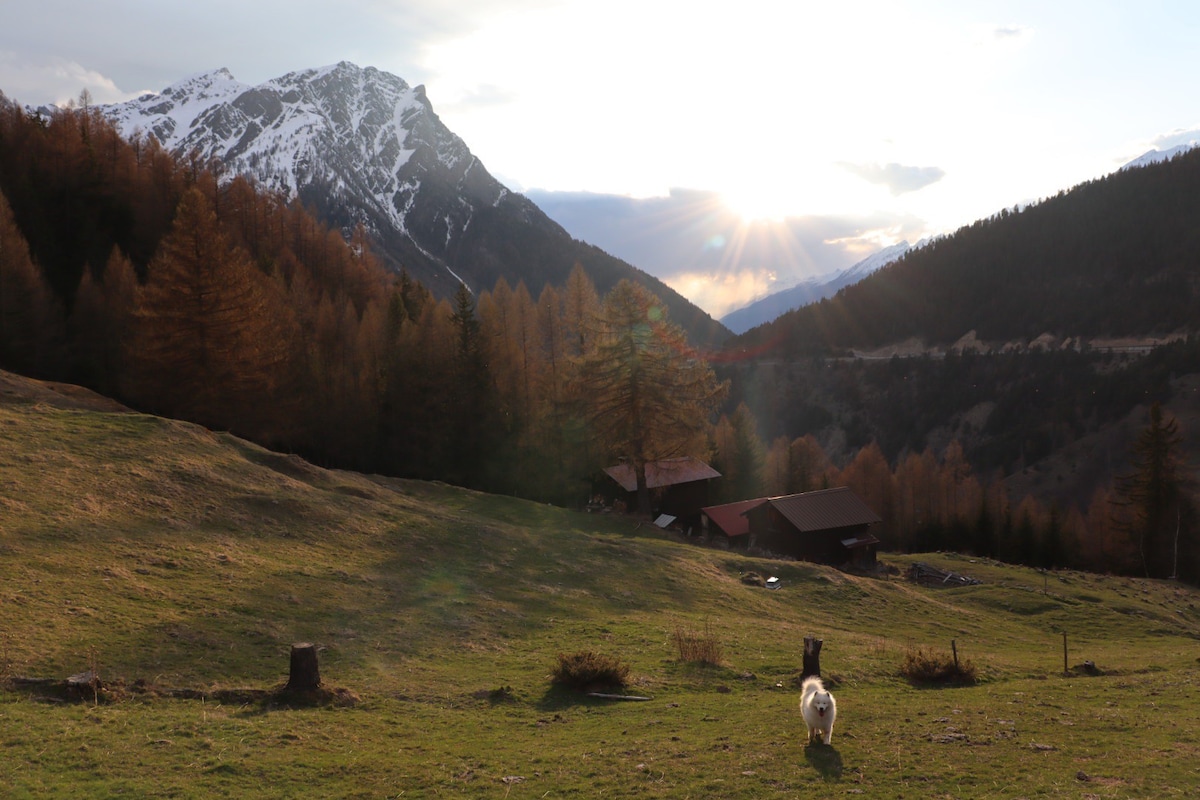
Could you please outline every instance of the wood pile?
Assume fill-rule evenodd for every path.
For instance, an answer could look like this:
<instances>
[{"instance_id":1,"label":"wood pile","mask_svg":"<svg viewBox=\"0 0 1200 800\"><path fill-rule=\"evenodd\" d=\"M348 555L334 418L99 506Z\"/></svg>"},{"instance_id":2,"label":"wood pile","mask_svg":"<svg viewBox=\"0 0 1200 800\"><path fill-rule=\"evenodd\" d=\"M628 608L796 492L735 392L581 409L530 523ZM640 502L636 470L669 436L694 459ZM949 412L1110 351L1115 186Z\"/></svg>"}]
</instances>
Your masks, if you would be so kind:
<instances>
[{"instance_id":1,"label":"wood pile","mask_svg":"<svg viewBox=\"0 0 1200 800\"><path fill-rule=\"evenodd\" d=\"M941 569L922 562L915 562L908 570L907 577L910 581L929 586L968 586L981 584L980 580Z\"/></svg>"}]
</instances>

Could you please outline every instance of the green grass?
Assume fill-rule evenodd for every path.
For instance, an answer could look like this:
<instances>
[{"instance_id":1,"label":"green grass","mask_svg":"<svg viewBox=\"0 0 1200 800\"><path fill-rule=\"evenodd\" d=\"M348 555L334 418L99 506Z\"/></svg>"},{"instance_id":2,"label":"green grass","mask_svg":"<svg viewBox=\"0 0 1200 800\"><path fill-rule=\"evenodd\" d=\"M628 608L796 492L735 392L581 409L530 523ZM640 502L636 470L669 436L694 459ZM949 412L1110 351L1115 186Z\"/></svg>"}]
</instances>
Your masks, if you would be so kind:
<instances>
[{"instance_id":1,"label":"green grass","mask_svg":"<svg viewBox=\"0 0 1200 800\"><path fill-rule=\"evenodd\" d=\"M1025 569L949 555L883 558L901 568L922 559L985 581L980 586L936 590L893 579L864 579L810 564L766 561L680 542L625 517L580 513L438 485L326 471L198 427L139 415L75 411L0 398L0 794L6 797L724 797L856 795L871 797L1200 797L1200 592L1169 583ZM288 708L224 689L272 690L286 680L290 644L317 642L323 681L358 695L357 705ZM650 702L602 702L553 686L549 679L559 653L608 653L630 666L628 693L651 697ZM839 700L833 747L805 746L796 683L805 635L823 638L822 669ZM941 689L915 687L898 674L906 652L917 646L948 652L951 639L980 672L977 686ZM14 676L63 678L93 666L116 690L108 702L54 702L11 682ZM704 631L722 646L719 667L681 661L674 637L679 630ZM746 586L739 577L749 570L782 578L778 592ZM1071 666L1094 660L1100 676L1062 676L1064 632ZM204 699L177 699L169 689L196 689Z\"/></svg>"}]
</instances>

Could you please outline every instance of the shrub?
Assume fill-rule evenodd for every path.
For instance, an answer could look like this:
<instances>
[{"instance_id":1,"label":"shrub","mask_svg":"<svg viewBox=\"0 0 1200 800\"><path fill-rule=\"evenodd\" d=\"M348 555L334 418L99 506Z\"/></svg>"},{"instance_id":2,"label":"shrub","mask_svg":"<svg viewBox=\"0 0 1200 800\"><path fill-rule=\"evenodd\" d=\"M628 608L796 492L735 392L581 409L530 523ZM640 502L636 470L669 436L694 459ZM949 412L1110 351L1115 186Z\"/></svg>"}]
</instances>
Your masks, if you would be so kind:
<instances>
[{"instance_id":1,"label":"shrub","mask_svg":"<svg viewBox=\"0 0 1200 800\"><path fill-rule=\"evenodd\" d=\"M625 686L629 675L629 667L614 657L589 651L582 651L572 654L558 654L558 662L551 676L552 683L578 690L591 690L601 688L617 688Z\"/></svg>"},{"instance_id":2,"label":"shrub","mask_svg":"<svg viewBox=\"0 0 1200 800\"><path fill-rule=\"evenodd\" d=\"M715 666L719 666L723 657L723 648L721 644L712 633L707 623L702 633L687 631L677 626L673 637L679 656L679 661L698 663Z\"/></svg>"},{"instance_id":3,"label":"shrub","mask_svg":"<svg viewBox=\"0 0 1200 800\"><path fill-rule=\"evenodd\" d=\"M914 682L940 684L974 684L977 679L977 669L970 660L960 660L945 653L917 649L907 651L900 671L904 677Z\"/></svg>"},{"instance_id":4,"label":"shrub","mask_svg":"<svg viewBox=\"0 0 1200 800\"><path fill-rule=\"evenodd\" d=\"M756 586L762 588L766 586L766 581L761 575L755 572L746 572L741 575L741 582L747 585Z\"/></svg>"}]
</instances>

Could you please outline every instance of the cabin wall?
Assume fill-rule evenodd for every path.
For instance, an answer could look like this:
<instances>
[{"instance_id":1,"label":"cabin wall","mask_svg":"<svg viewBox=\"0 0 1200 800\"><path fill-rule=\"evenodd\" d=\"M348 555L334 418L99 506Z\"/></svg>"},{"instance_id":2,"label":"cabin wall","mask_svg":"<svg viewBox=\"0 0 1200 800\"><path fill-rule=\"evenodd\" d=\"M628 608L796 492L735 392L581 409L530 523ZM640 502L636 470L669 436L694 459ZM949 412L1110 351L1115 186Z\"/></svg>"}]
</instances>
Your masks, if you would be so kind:
<instances>
[{"instance_id":1,"label":"cabin wall","mask_svg":"<svg viewBox=\"0 0 1200 800\"><path fill-rule=\"evenodd\" d=\"M838 566L851 562L864 568L874 565L875 547L861 548L853 552L842 545L841 540L868 532L869 526L864 525L802 533L777 510L767 504L750 512L751 545L776 554L790 556L801 560Z\"/></svg>"}]
</instances>

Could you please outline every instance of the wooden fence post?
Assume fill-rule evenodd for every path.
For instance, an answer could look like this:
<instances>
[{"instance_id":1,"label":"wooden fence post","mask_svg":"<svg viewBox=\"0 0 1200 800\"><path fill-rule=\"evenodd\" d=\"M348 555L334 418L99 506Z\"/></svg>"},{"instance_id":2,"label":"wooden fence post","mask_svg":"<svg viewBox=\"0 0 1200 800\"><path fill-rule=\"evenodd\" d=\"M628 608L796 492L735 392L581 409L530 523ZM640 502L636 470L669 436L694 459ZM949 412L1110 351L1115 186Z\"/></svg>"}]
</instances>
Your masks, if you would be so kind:
<instances>
[{"instance_id":1,"label":"wooden fence post","mask_svg":"<svg viewBox=\"0 0 1200 800\"><path fill-rule=\"evenodd\" d=\"M823 641L812 636L805 636L804 643L803 662L801 680L811 676L815 676L820 677L821 673L820 668L819 656Z\"/></svg>"},{"instance_id":2,"label":"wooden fence post","mask_svg":"<svg viewBox=\"0 0 1200 800\"><path fill-rule=\"evenodd\" d=\"M316 646L311 643L293 643L291 648L289 678L285 689L289 691L311 691L320 687L320 680Z\"/></svg>"}]
</instances>

